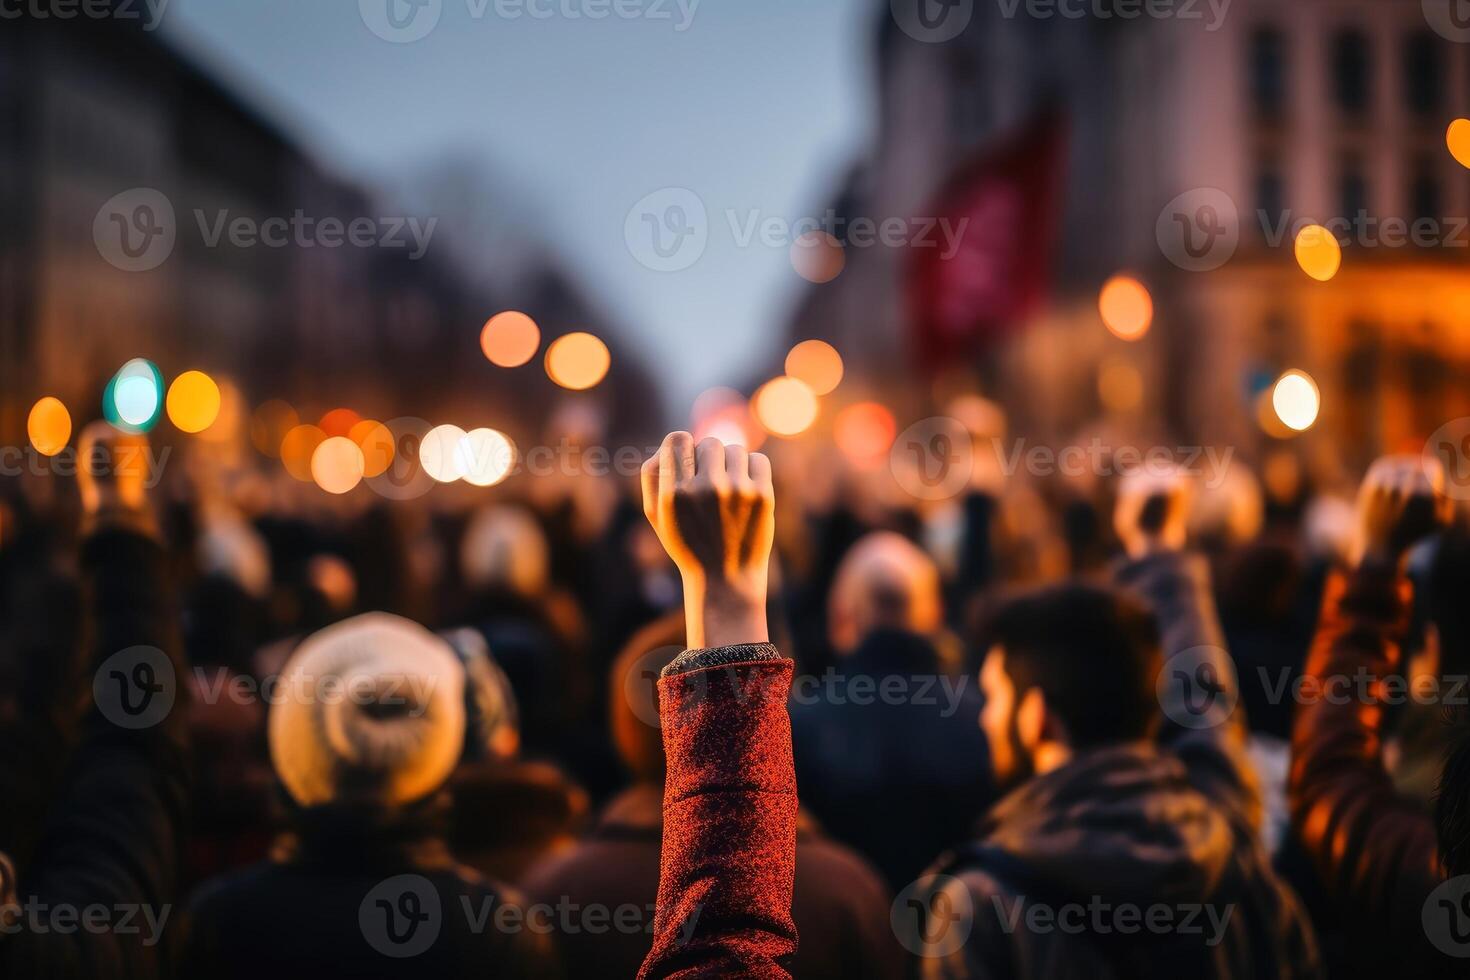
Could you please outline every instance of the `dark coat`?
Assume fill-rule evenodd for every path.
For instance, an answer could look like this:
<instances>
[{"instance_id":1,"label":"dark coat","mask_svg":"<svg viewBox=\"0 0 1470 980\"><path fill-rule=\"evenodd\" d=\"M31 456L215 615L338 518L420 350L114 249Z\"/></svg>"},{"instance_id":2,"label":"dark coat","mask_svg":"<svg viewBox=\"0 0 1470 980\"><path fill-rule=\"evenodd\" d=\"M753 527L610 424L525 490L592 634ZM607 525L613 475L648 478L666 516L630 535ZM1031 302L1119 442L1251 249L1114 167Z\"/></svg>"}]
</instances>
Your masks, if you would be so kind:
<instances>
[{"instance_id":1,"label":"dark coat","mask_svg":"<svg viewBox=\"0 0 1470 980\"><path fill-rule=\"evenodd\" d=\"M437 978L543 977L556 975L548 924L527 919L519 895L454 862L431 820L406 817L368 826L358 816L316 814L303 818L311 825L299 836L284 840L275 859L205 884L192 900L187 920L188 935L180 977L203 980L320 980L324 977Z\"/></svg>"},{"instance_id":2,"label":"dark coat","mask_svg":"<svg viewBox=\"0 0 1470 980\"><path fill-rule=\"evenodd\" d=\"M175 903L189 784L184 728L182 645L163 550L150 534L115 521L101 527L84 542L81 565L91 661L84 680L99 679L98 694L86 693L89 711L55 806L29 863L20 869L18 898L29 910L13 932L0 937L0 976L19 978L156 978L162 973ZM137 716L121 713L110 683L114 671L122 681L144 676L151 691L124 693ZM105 915L106 927L96 929L97 915ZM143 663L147 674L133 673Z\"/></svg>"},{"instance_id":3,"label":"dark coat","mask_svg":"<svg viewBox=\"0 0 1470 980\"><path fill-rule=\"evenodd\" d=\"M963 842L991 797L987 744L978 722L982 704L974 675L953 677L942 671L936 651L926 639L901 631L877 631L867 637L850 655L840 658L831 676L837 696L829 696L824 678L797 680L791 710L796 771L801 800L834 838L873 861L895 892L912 882L940 853ZM882 684L888 679L907 685L904 697L881 697Z\"/></svg>"},{"instance_id":4,"label":"dark coat","mask_svg":"<svg viewBox=\"0 0 1470 980\"><path fill-rule=\"evenodd\" d=\"M1214 611L1207 566L1194 556L1167 552L1121 567L1118 582L1139 592L1158 618L1164 661L1159 693L1164 715L1155 741L1095 747L1019 787L995 806L968 845L939 863L919 906L946 917L925 922L926 976L1130 978L1135 977L1311 977L1321 973L1315 938L1296 895L1275 876L1258 834L1260 800L1243 750L1245 726L1233 670ZM1217 685L1202 707L1178 676L1201 676L1205 665Z\"/></svg>"},{"instance_id":5,"label":"dark coat","mask_svg":"<svg viewBox=\"0 0 1470 980\"><path fill-rule=\"evenodd\" d=\"M558 934L558 946L568 978L632 977L651 946L652 909L657 894L662 824L662 790L643 784L627 791L608 804L591 834L573 852L544 861L522 882L532 901L570 908L572 929ZM902 977L905 963L889 924L890 900L875 871L848 849L823 838L808 819L799 819L796 846L796 872L792 914L802 940L792 963L792 975L800 980ZM637 928L588 928L578 910L593 906L623 913L631 923L637 909Z\"/></svg>"}]
</instances>

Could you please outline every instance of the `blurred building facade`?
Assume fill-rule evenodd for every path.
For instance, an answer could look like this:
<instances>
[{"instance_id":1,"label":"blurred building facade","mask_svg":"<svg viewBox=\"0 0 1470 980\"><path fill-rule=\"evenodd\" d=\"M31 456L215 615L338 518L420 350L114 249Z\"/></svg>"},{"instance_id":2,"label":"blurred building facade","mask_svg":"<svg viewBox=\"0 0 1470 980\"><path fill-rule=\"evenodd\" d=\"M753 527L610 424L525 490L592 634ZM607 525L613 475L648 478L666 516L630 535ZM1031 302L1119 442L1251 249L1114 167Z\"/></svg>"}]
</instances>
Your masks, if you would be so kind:
<instances>
[{"instance_id":1,"label":"blurred building facade","mask_svg":"<svg viewBox=\"0 0 1470 980\"><path fill-rule=\"evenodd\" d=\"M879 135L870 155L854 169L834 204L841 215L928 216L934 195L958 164L1054 105L1065 113L1068 151L1050 303L1006 343L979 356L992 362L977 373L1011 408L1018 433L1069 440L1094 418L1135 436L1228 444L1250 459L1285 443L1256 421L1259 392L1287 367L1308 371L1322 388L1322 418L1294 444L1323 472L1356 467L1380 451L1417 449L1442 422L1470 413L1470 254L1470 178L1444 148L1447 123L1470 112L1470 51L1433 31L1419 0L1234 0L1219 18L1206 4L1173 5L1191 17L1100 16L1093 4L1032 5L975 3L967 29L950 41L929 44L905 32L884 2L878 38ZM809 289L791 324L792 340L815 335L837 343L858 376L880 379L911 354L902 249L848 249L848 267L836 281ZM1109 335L1097 312L1098 288L1119 271L1138 277L1151 291L1157 312L1149 335L1133 344ZM1292 233L1301 222L1348 218L1342 270L1328 283L1311 281L1295 264ZM1233 211L1234 252L1219 268L1197 271L1177 236L1221 195ZM1389 242L1382 221L1432 219L1431 246Z\"/></svg>"},{"instance_id":2,"label":"blurred building facade","mask_svg":"<svg viewBox=\"0 0 1470 980\"><path fill-rule=\"evenodd\" d=\"M165 41L125 19L7 20L0 34L0 156L6 176L0 197L0 442L24 446L26 412L38 396L54 394L69 406L78 425L96 415L104 381L128 358L147 355L169 376L194 367L236 384L248 405L283 397L309 417L341 404L384 420L401 415L503 428L524 446L542 436L536 427L566 398L588 398L613 408L612 428L641 432L658 417L647 396L647 374L618 337L618 331L548 255L522 279L526 288L501 292L463 271L469 263L437 225L420 257L407 227L395 234L407 247L305 246L238 246L213 237L222 219L373 219L381 235L412 219L423 229L434 216L398 210L314 160L280 128ZM517 370L495 369L478 352L478 330L490 313L516 306L538 318L545 342L572 330L589 330L607 340L614 359L604 390L572 397L551 385L537 359ZM139 187L160 192L172 207L176 243L157 268L128 272L94 236L94 225L107 202Z\"/></svg>"}]
</instances>

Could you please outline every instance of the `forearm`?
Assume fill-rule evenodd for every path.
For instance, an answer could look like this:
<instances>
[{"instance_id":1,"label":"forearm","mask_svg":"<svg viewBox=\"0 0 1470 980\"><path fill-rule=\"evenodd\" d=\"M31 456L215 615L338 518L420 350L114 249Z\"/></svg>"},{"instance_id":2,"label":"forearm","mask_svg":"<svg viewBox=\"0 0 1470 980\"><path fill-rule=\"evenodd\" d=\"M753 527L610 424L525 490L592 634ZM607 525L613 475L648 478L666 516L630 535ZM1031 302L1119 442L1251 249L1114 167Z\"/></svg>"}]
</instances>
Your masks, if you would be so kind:
<instances>
[{"instance_id":1,"label":"forearm","mask_svg":"<svg viewBox=\"0 0 1470 980\"><path fill-rule=\"evenodd\" d=\"M639 977L787 976L782 961L795 952L797 938L790 910L794 879L797 800L786 704L794 665L767 643L757 643L686 651L667 668L659 686L667 771L661 868L654 943Z\"/></svg>"}]
</instances>

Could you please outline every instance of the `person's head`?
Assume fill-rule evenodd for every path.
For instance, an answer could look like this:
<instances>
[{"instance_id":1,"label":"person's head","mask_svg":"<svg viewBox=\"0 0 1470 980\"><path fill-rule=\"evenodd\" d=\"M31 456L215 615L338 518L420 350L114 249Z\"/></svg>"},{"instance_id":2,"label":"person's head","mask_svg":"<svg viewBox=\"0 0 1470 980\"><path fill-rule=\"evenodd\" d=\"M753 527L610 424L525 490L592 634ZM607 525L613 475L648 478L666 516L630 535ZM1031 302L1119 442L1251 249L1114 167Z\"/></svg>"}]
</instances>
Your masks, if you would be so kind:
<instances>
[{"instance_id":1,"label":"person's head","mask_svg":"<svg viewBox=\"0 0 1470 980\"><path fill-rule=\"evenodd\" d=\"M530 598L538 597L546 591L549 577L549 549L542 527L532 513L522 507L503 505L481 507L466 529L461 546L460 563L466 581L471 587L481 590L502 590Z\"/></svg>"},{"instance_id":2,"label":"person's head","mask_svg":"<svg viewBox=\"0 0 1470 980\"><path fill-rule=\"evenodd\" d=\"M681 652L684 633L683 613L672 613L638 631L624 647L609 671L609 719L612 737L620 759L638 781L662 785L665 774L665 762L659 718L657 683L660 672Z\"/></svg>"},{"instance_id":3,"label":"person's head","mask_svg":"<svg viewBox=\"0 0 1470 980\"><path fill-rule=\"evenodd\" d=\"M890 628L925 635L938 631L943 617L939 572L932 559L909 540L893 532L876 532L862 538L846 553L836 572L829 601L829 627L832 646L839 654L853 651L871 631Z\"/></svg>"},{"instance_id":4,"label":"person's head","mask_svg":"<svg viewBox=\"0 0 1470 980\"><path fill-rule=\"evenodd\" d=\"M1006 603L991 622L986 636L990 646L979 676L985 700L980 722L987 736L996 782L1006 784L1056 767L1082 749L1146 738L1155 730L1160 713L1155 686L1161 663L1158 629L1151 612L1125 593L1070 583L1019 596Z\"/></svg>"},{"instance_id":5,"label":"person's head","mask_svg":"<svg viewBox=\"0 0 1470 980\"><path fill-rule=\"evenodd\" d=\"M280 696L269 709L268 730L270 753L276 773L291 799L304 809L331 805L389 810L424 799L441 788L460 757L465 733L464 670L446 642L414 622L384 613L370 613L330 626L308 637L293 654L279 678Z\"/></svg>"}]
</instances>

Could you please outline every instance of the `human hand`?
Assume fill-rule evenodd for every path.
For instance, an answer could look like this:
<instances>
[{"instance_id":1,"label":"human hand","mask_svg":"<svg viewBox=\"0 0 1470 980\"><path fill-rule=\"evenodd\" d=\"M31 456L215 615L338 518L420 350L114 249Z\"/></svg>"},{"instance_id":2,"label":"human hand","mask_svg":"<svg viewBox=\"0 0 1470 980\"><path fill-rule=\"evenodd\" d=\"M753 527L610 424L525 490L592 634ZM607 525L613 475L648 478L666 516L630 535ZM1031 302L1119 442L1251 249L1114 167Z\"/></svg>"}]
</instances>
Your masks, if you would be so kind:
<instances>
[{"instance_id":1,"label":"human hand","mask_svg":"<svg viewBox=\"0 0 1470 980\"><path fill-rule=\"evenodd\" d=\"M644 511L664 548L678 568L683 579L688 647L696 648L768 641L765 606L774 529L774 496L770 461L766 456L707 437L696 446L689 432L677 431L666 436L657 455L646 461L642 469Z\"/></svg>"},{"instance_id":2,"label":"human hand","mask_svg":"<svg viewBox=\"0 0 1470 980\"><path fill-rule=\"evenodd\" d=\"M1419 540L1448 523L1452 507L1444 494L1444 472L1438 460L1409 455L1382 456L1371 465L1359 491L1356 522L1349 558L1352 567L1374 565L1396 569L1409 549Z\"/></svg>"},{"instance_id":3,"label":"human hand","mask_svg":"<svg viewBox=\"0 0 1470 980\"><path fill-rule=\"evenodd\" d=\"M1194 498L1194 487L1188 475L1173 465L1166 468L1153 467L1149 470L1129 472L1121 481L1114 513L1115 530L1128 555L1136 559L1158 552L1182 550L1186 544L1189 512Z\"/></svg>"},{"instance_id":4,"label":"human hand","mask_svg":"<svg viewBox=\"0 0 1470 980\"><path fill-rule=\"evenodd\" d=\"M107 511L147 512L145 489L148 477L148 440L144 434L124 432L101 420L90 423L82 432L78 444L78 484L84 511L90 518Z\"/></svg>"}]
</instances>

